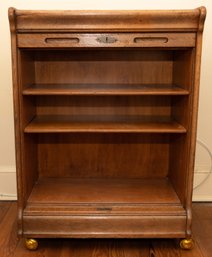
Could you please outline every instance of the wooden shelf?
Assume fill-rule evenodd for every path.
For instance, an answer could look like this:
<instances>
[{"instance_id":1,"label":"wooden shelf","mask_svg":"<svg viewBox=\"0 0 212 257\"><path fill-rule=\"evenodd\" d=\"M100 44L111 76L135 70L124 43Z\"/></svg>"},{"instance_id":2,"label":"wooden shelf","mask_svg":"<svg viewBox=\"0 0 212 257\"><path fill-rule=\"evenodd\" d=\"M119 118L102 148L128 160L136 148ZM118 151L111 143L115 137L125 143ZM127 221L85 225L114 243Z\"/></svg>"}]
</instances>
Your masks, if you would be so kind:
<instances>
[{"instance_id":1,"label":"wooden shelf","mask_svg":"<svg viewBox=\"0 0 212 257\"><path fill-rule=\"evenodd\" d=\"M23 90L23 95L188 95L189 91L182 88L176 85L162 84L148 85L150 84L91 84L33 84Z\"/></svg>"},{"instance_id":2,"label":"wooden shelf","mask_svg":"<svg viewBox=\"0 0 212 257\"><path fill-rule=\"evenodd\" d=\"M40 178L35 184L27 203L42 204L180 204L180 201L171 184L167 178L151 179L104 179L90 179L84 178L80 179L70 178Z\"/></svg>"},{"instance_id":3,"label":"wooden shelf","mask_svg":"<svg viewBox=\"0 0 212 257\"><path fill-rule=\"evenodd\" d=\"M142 238L154 236L161 237L166 233L173 237L182 237L184 228L186 223L186 211L183 207L172 185L167 178L151 179L114 179L87 179L83 178L79 179L65 178L39 178L32 190L23 213L23 218L26 229L25 236L48 237L59 237L86 238L90 237L94 238L103 237L107 238L111 237L128 238L138 237ZM149 227L154 227L155 234L152 235L149 231ZM161 231L165 224L167 225L165 232ZM172 232L175 227L175 233ZM88 233L92 231L91 235Z\"/></svg>"},{"instance_id":4,"label":"wooden shelf","mask_svg":"<svg viewBox=\"0 0 212 257\"><path fill-rule=\"evenodd\" d=\"M25 127L24 132L27 133L59 133L82 132L89 132L120 133L118 132L127 133L185 133L186 129L181 125L175 121L170 120L170 118L162 116L154 117L135 117L131 116L127 117L123 116L94 116L88 115L84 116L80 115L76 116L60 115L55 116L55 115L48 116L47 114L42 116L37 116Z\"/></svg>"}]
</instances>

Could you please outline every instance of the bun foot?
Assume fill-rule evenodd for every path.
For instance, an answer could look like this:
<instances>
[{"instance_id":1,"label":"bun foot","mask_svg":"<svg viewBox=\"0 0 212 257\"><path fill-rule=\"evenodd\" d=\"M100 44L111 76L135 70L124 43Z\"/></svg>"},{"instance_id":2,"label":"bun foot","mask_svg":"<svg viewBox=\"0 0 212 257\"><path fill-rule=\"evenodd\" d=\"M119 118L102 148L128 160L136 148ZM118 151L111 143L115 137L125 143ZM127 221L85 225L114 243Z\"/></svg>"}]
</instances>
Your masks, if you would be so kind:
<instances>
[{"instance_id":1,"label":"bun foot","mask_svg":"<svg viewBox=\"0 0 212 257\"><path fill-rule=\"evenodd\" d=\"M25 245L28 250L36 250L38 247L38 241L35 239L25 239Z\"/></svg>"},{"instance_id":2,"label":"bun foot","mask_svg":"<svg viewBox=\"0 0 212 257\"><path fill-rule=\"evenodd\" d=\"M186 250L191 250L194 246L194 240L192 239L183 239L180 241L180 245L181 249Z\"/></svg>"}]
</instances>

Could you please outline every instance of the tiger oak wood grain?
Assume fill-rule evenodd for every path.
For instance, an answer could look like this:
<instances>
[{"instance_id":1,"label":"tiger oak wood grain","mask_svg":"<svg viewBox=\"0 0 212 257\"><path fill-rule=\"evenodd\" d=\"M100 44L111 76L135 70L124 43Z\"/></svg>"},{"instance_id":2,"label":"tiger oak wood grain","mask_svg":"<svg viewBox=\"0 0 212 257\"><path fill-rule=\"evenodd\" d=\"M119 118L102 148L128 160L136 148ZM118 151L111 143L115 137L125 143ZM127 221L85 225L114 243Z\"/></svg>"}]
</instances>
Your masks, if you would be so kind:
<instances>
[{"instance_id":1,"label":"tiger oak wood grain","mask_svg":"<svg viewBox=\"0 0 212 257\"><path fill-rule=\"evenodd\" d=\"M18 234L23 236L46 237L100 237L108 238L127 237L160 237L173 238L192 237L191 227L192 215L191 204L196 136L202 36L206 10L203 6L193 10L125 11L41 11L9 9L12 49L15 133L18 192ZM164 251L154 252L153 247L150 255L161 255ZM83 201L87 202L87 212ZM106 205L108 200L113 206ZM93 255L100 254L98 249ZM166 89L163 85L172 85ZM41 181L47 181L40 187ZM164 181L169 181L168 187ZM158 180L163 182L154 183Z\"/></svg>"}]
</instances>

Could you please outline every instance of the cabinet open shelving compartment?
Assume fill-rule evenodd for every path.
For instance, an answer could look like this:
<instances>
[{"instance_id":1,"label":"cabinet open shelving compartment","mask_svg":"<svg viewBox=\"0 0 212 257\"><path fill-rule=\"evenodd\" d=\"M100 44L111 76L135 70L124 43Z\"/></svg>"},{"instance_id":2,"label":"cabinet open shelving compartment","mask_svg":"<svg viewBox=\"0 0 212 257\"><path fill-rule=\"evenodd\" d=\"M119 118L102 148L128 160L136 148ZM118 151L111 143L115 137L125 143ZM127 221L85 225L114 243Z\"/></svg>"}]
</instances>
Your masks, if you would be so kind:
<instances>
[{"instance_id":1,"label":"cabinet open shelving compartment","mask_svg":"<svg viewBox=\"0 0 212 257\"><path fill-rule=\"evenodd\" d=\"M116 238L191 238L191 203L195 144L202 31L206 10L202 7L194 10L180 11L96 11L23 11L10 8L9 13L12 42L17 171L18 185L18 233L25 237Z\"/></svg>"}]
</instances>

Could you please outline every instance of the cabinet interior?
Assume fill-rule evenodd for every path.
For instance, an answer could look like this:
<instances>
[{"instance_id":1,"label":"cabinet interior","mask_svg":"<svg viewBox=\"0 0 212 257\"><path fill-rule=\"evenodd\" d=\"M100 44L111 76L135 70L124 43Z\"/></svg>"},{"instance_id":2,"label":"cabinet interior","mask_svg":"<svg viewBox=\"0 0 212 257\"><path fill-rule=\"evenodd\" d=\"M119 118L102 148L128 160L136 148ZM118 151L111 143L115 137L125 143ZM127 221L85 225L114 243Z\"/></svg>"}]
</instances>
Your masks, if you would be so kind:
<instances>
[{"instance_id":1,"label":"cabinet interior","mask_svg":"<svg viewBox=\"0 0 212 257\"><path fill-rule=\"evenodd\" d=\"M188 140L187 135L190 129L189 111L191 105L193 64L194 60L193 48L166 49L123 49L105 49L31 50L19 49L19 59L21 70L20 92L21 98L20 109L23 117L22 134L24 145L24 160L26 202L61 203L114 203L124 204L129 203L146 203L165 204L172 203L184 205L185 187L187 176L187 168L184 161L188 150ZM31 173L26 172L30 169ZM41 200L40 195L44 196Z\"/></svg>"}]
</instances>

